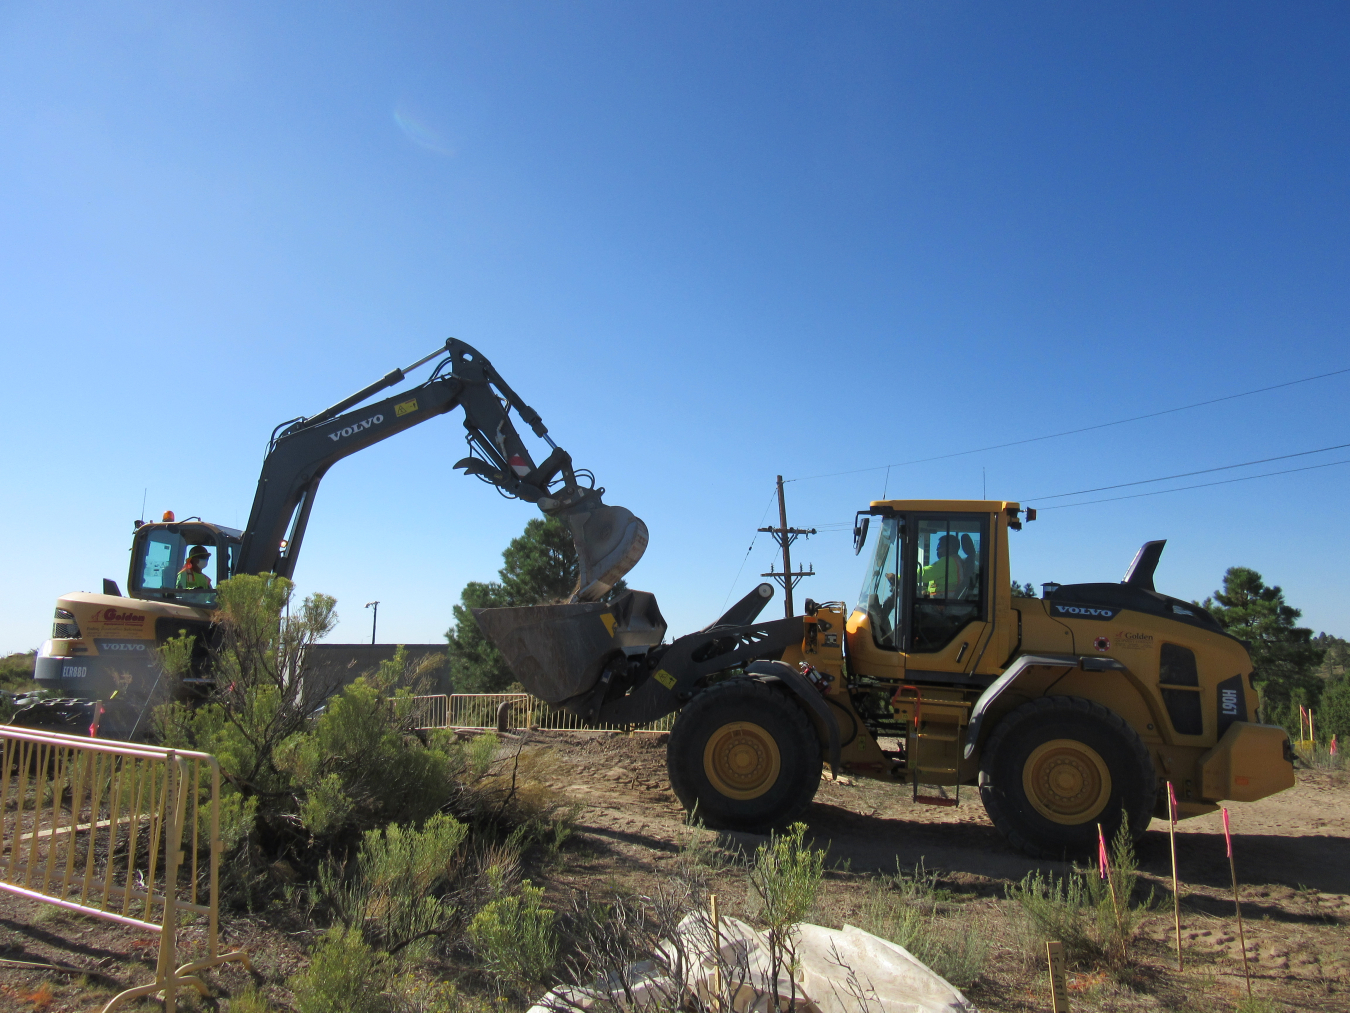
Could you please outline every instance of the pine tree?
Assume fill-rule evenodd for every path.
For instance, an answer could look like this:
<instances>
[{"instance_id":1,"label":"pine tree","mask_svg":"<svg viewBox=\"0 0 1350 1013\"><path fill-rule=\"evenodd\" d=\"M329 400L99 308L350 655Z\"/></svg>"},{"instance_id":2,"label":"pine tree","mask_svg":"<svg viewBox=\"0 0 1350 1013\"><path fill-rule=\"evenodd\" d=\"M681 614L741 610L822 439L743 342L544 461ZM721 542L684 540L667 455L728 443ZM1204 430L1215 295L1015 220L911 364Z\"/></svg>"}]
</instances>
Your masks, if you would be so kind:
<instances>
[{"instance_id":1,"label":"pine tree","mask_svg":"<svg viewBox=\"0 0 1350 1013\"><path fill-rule=\"evenodd\" d=\"M447 633L451 685L455 693L493 693L510 691L516 679L498 650L485 638L473 617L472 608L528 606L566 602L576 586L578 573L576 549L566 524L555 518L533 518L503 552L504 563L495 582L470 582L462 591L461 602L453 607L454 625ZM609 600L628 589L621 579L604 599Z\"/></svg>"},{"instance_id":2,"label":"pine tree","mask_svg":"<svg viewBox=\"0 0 1350 1013\"><path fill-rule=\"evenodd\" d=\"M1326 743L1334 733L1338 739L1338 745L1345 743L1344 748L1350 748L1350 642L1338 637L1322 633L1313 639L1314 644L1327 652L1317 673L1326 682L1316 711L1316 725L1319 739Z\"/></svg>"},{"instance_id":3,"label":"pine tree","mask_svg":"<svg viewBox=\"0 0 1350 1013\"><path fill-rule=\"evenodd\" d=\"M1265 584L1261 574L1247 567L1230 567L1224 575L1223 588L1202 604L1227 632L1249 643L1258 687L1262 694L1265 720L1287 725L1298 705L1312 705L1317 702L1322 685L1315 673L1325 651L1312 642L1312 630L1294 625L1303 613L1287 603L1282 588Z\"/></svg>"}]
</instances>

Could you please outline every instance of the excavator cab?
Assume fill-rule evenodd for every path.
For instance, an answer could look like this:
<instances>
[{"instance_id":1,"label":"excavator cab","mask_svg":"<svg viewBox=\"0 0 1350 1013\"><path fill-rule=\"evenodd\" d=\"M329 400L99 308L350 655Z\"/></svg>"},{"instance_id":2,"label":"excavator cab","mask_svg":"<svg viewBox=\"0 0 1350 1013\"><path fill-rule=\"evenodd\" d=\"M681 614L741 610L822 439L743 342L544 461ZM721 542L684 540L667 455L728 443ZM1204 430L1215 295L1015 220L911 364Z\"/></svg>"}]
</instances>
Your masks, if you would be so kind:
<instances>
[{"instance_id":1,"label":"excavator cab","mask_svg":"<svg viewBox=\"0 0 1350 1013\"><path fill-rule=\"evenodd\" d=\"M128 585L128 597L145 600L171 602L198 608L216 608L216 588L233 574L243 533L239 530L208 523L195 518L181 522L169 521L138 524L133 540ZM212 590L179 588L178 575L186 562L189 551L196 546L205 547L211 556L205 572L211 582Z\"/></svg>"}]
</instances>

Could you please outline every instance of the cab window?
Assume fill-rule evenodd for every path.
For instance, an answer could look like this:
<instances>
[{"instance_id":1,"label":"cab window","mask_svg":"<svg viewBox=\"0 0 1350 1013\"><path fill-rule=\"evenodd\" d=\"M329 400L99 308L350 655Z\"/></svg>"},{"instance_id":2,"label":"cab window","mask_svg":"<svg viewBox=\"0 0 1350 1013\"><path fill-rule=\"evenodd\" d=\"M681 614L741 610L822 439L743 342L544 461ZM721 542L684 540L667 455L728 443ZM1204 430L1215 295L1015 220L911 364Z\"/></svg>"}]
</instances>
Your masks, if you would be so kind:
<instances>
[{"instance_id":1,"label":"cab window","mask_svg":"<svg viewBox=\"0 0 1350 1013\"><path fill-rule=\"evenodd\" d=\"M899 535L903 529L901 518L887 517L882 519L881 529L868 573L861 592L858 609L867 613L874 642L880 649L899 650L901 645L902 585L897 576L902 572L901 561L902 544Z\"/></svg>"},{"instance_id":2,"label":"cab window","mask_svg":"<svg viewBox=\"0 0 1350 1013\"><path fill-rule=\"evenodd\" d=\"M987 544L985 518L969 514L914 520L915 556L913 568L911 632L909 650L922 653L941 650L970 622L983 618L987 583Z\"/></svg>"},{"instance_id":3,"label":"cab window","mask_svg":"<svg viewBox=\"0 0 1350 1013\"><path fill-rule=\"evenodd\" d=\"M144 532L135 544L138 552L132 567L132 593L199 606L211 606L215 600L215 588L218 580L229 575L234 545L228 542L223 548L217 545L217 531L210 526L186 524L153 528ZM195 549L204 549L209 557L204 564L198 561L190 571L184 567Z\"/></svg>"},{"instance_id":4,"label":"cab window","mask_svg":"<svg viewBox=\"0 0 1350 1013\"><path fill-rule=\"evenodd\" d=\"M153 532L146 541L140 569L140 588L147 590L171 589L175 586L176 574L181 567L186 545L181 535L162 528Z\"/></svg>"}]
</instances>

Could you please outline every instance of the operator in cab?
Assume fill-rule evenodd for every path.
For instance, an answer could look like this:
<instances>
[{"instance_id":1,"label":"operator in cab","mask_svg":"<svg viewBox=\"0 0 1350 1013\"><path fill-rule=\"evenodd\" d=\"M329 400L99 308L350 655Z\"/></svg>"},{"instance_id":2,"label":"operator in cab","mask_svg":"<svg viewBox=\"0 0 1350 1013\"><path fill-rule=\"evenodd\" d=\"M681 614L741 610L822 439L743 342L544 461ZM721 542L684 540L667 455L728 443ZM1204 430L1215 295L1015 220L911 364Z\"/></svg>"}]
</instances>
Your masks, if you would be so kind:
<instances>
[{"instance_id":1,"label":"operator in cab","mask_svg":"<svg viewBox=\"0 0 1350 1013\"><path fill-rule=\"evenodd\" d=\"M921 567L919 577L919 587L920 593L932 598L943 598L956 597L964 582L963 564L958 554L960 543L957 535L945 534L938 538L935 561L927 566Z\"/></svg>"},{"instance_id":2,"label":"operator in cab","mask_svg":"<svg viewBox=\"0 0 1350 1013\"><path fill-rule=\"evenodd\" d=\"M211 581L204 571L210 557L210 553L204 545L195 545L189 551L187 561L177 575L176 588L182 590L209 591L213 590Z\"/></svg>"}]
</instances>

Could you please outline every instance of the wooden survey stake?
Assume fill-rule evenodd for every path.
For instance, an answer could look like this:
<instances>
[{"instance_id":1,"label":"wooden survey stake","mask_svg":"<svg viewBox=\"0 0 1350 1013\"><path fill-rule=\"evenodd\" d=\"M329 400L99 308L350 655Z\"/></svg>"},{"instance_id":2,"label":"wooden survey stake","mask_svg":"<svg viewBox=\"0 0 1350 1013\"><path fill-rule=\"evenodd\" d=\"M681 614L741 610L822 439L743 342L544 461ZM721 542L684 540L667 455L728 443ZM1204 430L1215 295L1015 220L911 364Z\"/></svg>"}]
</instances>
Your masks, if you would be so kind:
<instances>
[{"instance_id":1,"label":"wooden survey stake","mask_svg":"<svg viewBox=\"0 0 1350 1013\"><path fill-rule=\"evenodd\" d=\"M721 944L720 917L717 894L709 894L709 912L712 925L714 951L713 956L713 972L711 977L712 989L712 1006L714 1010L720 1010L721 1006L722 979L721 972Z\"/></svg>"},{"instance_id":2,"label":"wooden survey stake","mask_svg":"<svg viewBox=\"0 0 1350 1013\"><path fill-rule=\"evenodd\" d=\"M1047 941L1046 947L1049 970L1053 1013L1069 1013L1069 1001L1064 951L1062 943L1058 941Z\"/></svg>"},{"instance_id":3,"label":"wooden survey stake","mask_svg":"<svg viewBox=\"0 0 1350 1013\"><path fill-rule=\"evenodd\" d=\"M1172 782L1168 781L1166 785L1168 797L1169 819L1169 830L1174 901L1174 918L1177 958L1177 969L1180 973L1183 969L1182 944L1180 928L1179 907L1179 881L1178 877L1175 833L1177 818L1177 801Z\"/></svg>"}]
</instances>

